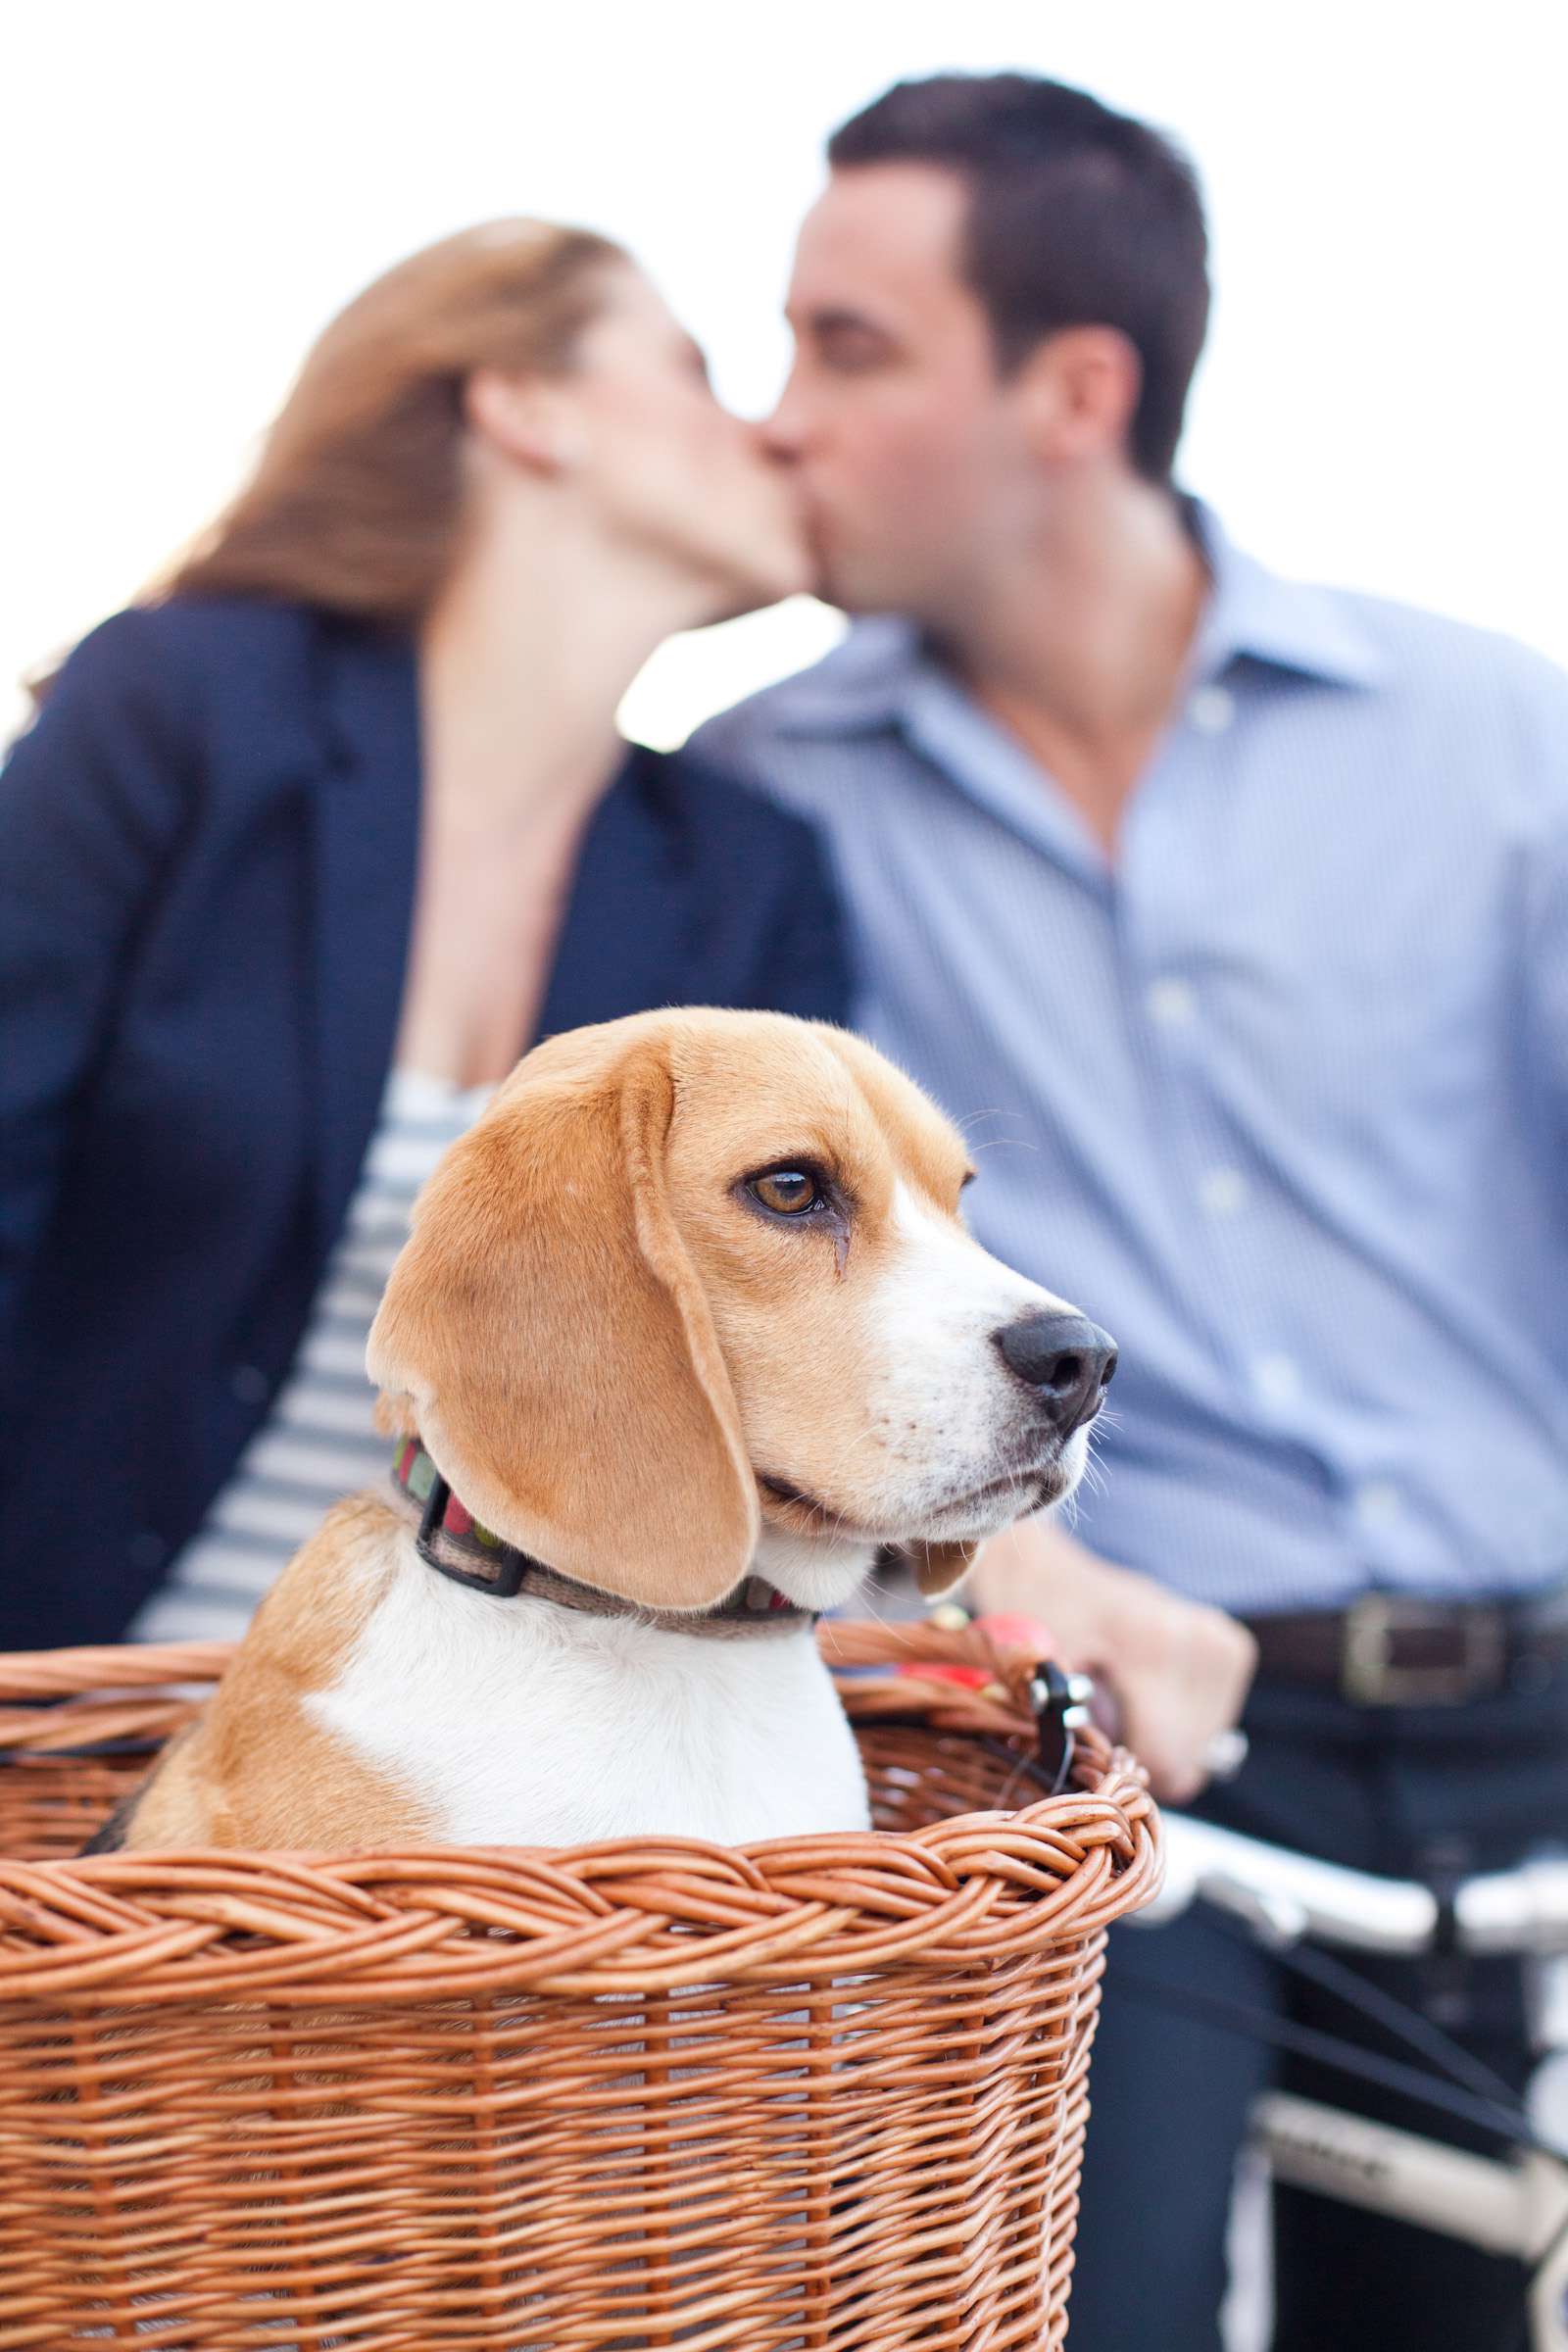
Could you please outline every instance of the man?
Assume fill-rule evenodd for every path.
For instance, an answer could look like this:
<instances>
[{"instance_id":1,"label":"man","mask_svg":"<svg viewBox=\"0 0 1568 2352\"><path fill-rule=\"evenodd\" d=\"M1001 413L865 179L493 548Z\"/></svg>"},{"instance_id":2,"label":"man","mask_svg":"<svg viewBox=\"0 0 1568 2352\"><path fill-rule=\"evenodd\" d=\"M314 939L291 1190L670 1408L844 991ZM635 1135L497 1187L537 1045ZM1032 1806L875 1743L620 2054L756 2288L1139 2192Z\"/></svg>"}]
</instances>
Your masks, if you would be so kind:
<instances>
[{"instance_id":1,"label":"man","mask_svg":"<svg viewBox=\"0 0 1568 2352\"><path fill-rule=\"evenodd\" d=\"M1244 1772L1205 1800L1215 1817L1336 1859L1403 1874L1502 1862L1568 1819L1568 1348L1560 1306L1568 1261L1568 693L1550 665L1500 640L1367 598L1289 585L1241 555L1170 475L1207 308L1204 220L1189 168L1159 136L1058 84L1008 74L900 85L835 135L829 186L804 226L789 300L798 358L770 432L801 483L827 596L864 619L829 660L711 724L702 743L824 823L858 929L866 1028L968 1125L982 1168L973 1220L989 1248L1078 1299L1123 1346L1102 1473L1072 1534L1037 1523L976 1571L985 1604L1032 1607L1111 1683L1167 1793L1189 1794L1259 1651ZM1179 2013L1194 1993L1377 2037L1252 1946L1200 1921L1118 1938L1099 2042L1072 2328L1076 2352L1211 2352L1231 2172L1247 2107L1276 2067L1263 2044ZM1499 2352L1523 2340L1520 2275L1503 2262L1304 2196L1281 2195L1276 2216L1278 2352ZM1527 2066L1516 1970L1379 1974L1517 2082Z\"/></svg>"}]
</instances>

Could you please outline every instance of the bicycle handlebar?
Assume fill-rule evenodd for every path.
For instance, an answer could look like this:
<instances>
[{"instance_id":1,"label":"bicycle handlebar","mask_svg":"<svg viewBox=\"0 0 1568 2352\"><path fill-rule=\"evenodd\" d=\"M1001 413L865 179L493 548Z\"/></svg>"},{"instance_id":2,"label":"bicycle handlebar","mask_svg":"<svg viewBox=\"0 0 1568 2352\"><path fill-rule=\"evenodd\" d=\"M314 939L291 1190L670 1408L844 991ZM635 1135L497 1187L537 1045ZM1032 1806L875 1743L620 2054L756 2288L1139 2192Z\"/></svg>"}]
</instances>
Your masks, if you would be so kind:
<instances>
[{"instance_id":1,"label":"bicycle handlebar","mask_svg":"<svg viewBox=\"0 0 1568 2352\"><path fill-rule=\"evenodd\" d=\"M1505 1871L1473 1875L1440 1896L1432 1886L1331 1864L1174 1811L1164 1812L1165 1875L1160 1890L1131 1918L1133 1925L1159 1925L1202 1900L1247 1922L1263 1939L1285 1944L1310 1937L1316 1942L1390 1956L1418 1956L1444 1939L1472 1954L1568 1957L1568 1854L1537 1857ZM1086 1676L1044 1663L1038 1668L1031 1694L1042 1729L1054 1722L1067 1738L1068 1759L1073 1728L1092 1718L1114 1738L1118 1731L1114 1697ZM1034 1631L1025 1620L979 1620L1011 1641Z\"/></svg>"},{"instance_id":2,"label":"bicycle handlebar","mask_svg":"<svg viewBox=\"0 0 1568 2352\"><path fill-rule=\"evenodd\" d=\"M1166 1875L1161 1892L1135 1917L1139 1923L1157 1924L1180 1915L1199 1899L1230 1911L1269 1939L1290 1942L1309 1936L1316 1941L1390 1955L1416 1955L1433 1947L1445 1923L1437 1894L1425 1886L1324 1863L1178 1813L1165 1813ZM1567 1859L1538 1859L1508 1871L1479 1875L1460 1883L1451 1899L1452 1932L1460 1948L1478 1954L1541 1954L1568 1951L1568 1863Z\"/></svg>"}]
</instances>

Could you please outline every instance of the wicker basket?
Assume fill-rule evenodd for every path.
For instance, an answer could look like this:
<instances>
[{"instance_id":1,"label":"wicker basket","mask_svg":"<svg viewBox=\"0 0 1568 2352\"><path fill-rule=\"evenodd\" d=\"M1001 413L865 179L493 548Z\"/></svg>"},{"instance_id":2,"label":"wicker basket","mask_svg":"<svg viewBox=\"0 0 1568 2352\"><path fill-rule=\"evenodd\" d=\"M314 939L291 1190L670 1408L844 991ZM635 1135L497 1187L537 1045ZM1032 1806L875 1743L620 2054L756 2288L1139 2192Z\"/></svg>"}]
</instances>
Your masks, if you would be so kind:
<instances>
[{"instance_id":1,"label":"wicker basket","mask_svg":"<svg viewBox=\"0 0 1568 2352\"><path fill-rule=\"evenodd\" d=\"M346 1857L221 1853L72 1855L224 1662L222 1646L0 1655L0 2347L299 2352L609 2352L610 2347L868 2348L1054 2346L1062 2340L1091 2039L1105 1925L1153 1890L1156 1822L1138 1770L1090 1735L1068 1792L1049 1799L1029 1781L1024 1661L1001 1657L975 1630L833 1625L823 1632L865 1755L878 1831L732 1849L676 1839L565 1849L424 1850ZM986 1669L984 1690L926 1674L928 1664Z\"/></svg>"}]
</instances>

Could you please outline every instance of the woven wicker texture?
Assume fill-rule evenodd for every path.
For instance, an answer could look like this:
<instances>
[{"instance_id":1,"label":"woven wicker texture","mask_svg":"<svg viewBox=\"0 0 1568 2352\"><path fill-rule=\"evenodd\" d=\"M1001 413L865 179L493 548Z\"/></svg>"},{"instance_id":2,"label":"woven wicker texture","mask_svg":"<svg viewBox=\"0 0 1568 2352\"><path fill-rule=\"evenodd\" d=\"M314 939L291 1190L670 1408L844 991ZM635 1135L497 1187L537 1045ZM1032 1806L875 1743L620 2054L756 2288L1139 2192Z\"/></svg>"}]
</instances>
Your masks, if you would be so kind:
<instances>
[{"instance_id":1,"label":"woven wicker texture","mask_svg":"<svg viewBox=\"0 0 1568 2352\"><path fill-rule=\"evenodd\" d=\"M1153 1889L1156 1823L1139 1772L1091 1739L1070 1791L1045 1798L1030 1779L1022 1661L1003 1659L973 1631L838 1625L823 1629L872 1783L876 1832L731 1849L692 1841L338 1856L113 1853L68 1860L223 1664L221 1647L104 1650L0 1657L0 2349L116 2344L150 2352L565 2352L566 2347L862 2348L1056 2346L1061 2340L1103 1928ZM984 1667L984 1690L886 1669L893 1663Z\"/></svg>"}]
</instances>

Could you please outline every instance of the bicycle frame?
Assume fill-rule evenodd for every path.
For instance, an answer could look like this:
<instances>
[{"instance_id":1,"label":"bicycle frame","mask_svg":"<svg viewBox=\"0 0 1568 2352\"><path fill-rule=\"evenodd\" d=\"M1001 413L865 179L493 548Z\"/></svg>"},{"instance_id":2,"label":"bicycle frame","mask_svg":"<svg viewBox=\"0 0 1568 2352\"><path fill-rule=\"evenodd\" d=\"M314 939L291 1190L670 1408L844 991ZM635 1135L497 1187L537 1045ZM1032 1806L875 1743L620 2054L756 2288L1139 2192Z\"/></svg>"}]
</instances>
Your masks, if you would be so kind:
<instances>
[{"instance_id":1,"label":"bicycle frame","mask_svg":"<svg viewBox=\"0 0 1568 2352\"><path fill-rule=\"evenodd\" d=\"M1529 2303L1533 2352L1568 2352L1568 2156L1522 2147L1503 2160L1486 2158L1313 2101L1279 2092L1264 2095L1253 2111L1250 2140L1276 2180L1519 2260L1534 2272ZM1168 1868L1164 1889L1137 1923L1156 1925L1201 1900L1240 1918L1264 1942L1288 1943L1304 1937L1365 1952L1416 1954L1430 1947L1440 1928L1439 1907L1431 1888L1324 1864L1179 1815L1166 1815ZM1452 1912L1458 1941L1467 1950L1556 1960L1553 1976L1563 1981L1568 1942L1568 1865L1554 1859L1471 1879L1456 1890ZM1537 2042L1545 2052L1568 2050L1568 1986L1559 1980L1536 2003Z\"/></svg>"},{"instance_id":2,"label":"bicycle frame","mask_svg":"<svg viewBox=\"0 0 1568 2352\"><path fill-rule=\"evenodd\" d=\"M1504 2161L1487 2159L1288 2093L1269 2093L1253 2109L1250 2144L1264 2156L1273 2179L1367 2210L1411 2223L1497 2254L1513 2256L1538 2270L1530 2295L1533 2352L1568 2352L1568 2163L1532 2151Z\"/></svg>"}]
</instances>

